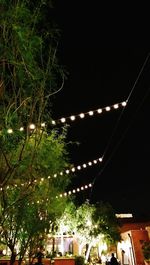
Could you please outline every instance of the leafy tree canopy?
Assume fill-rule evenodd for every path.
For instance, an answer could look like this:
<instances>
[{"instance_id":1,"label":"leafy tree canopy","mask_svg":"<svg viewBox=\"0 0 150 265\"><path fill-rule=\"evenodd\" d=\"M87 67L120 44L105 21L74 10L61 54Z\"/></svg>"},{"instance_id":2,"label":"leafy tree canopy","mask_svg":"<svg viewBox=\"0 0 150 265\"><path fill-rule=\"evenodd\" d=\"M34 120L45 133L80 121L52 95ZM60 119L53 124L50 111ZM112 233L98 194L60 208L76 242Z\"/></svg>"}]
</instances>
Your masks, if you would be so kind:
<instances>
[{"instance_id":1,"label":"leafy tree canopy","mask_svg":"<svg viewBox=\"0 0 150 265\"><path fill-rule=\"evenodd\" d=\"M37 238L51 229L57 218L64 210L66 199L59 196L66 188L70 180L69 176L64 173L60 174L69 165L68 152L66 146L66 139L67 131L65 127L62 129L54 129L50 126L52 106L52 96L59 92L63 86L66 73L64 67L59 64L57 57L58 42L60 33L52 18L52 1L44 0L35 1L23 0L0 0L0 32L1 36L0 47L0 187L1 191L0 196L0 213L1 241L9 247L12 252L11 264L14 259L14 250L18 245L20 258L22 258L27 248ZM30 124L34 124L34 128L30 128ZM41 126L44 122L46 126Z\"/></svg>"}]
</instances>

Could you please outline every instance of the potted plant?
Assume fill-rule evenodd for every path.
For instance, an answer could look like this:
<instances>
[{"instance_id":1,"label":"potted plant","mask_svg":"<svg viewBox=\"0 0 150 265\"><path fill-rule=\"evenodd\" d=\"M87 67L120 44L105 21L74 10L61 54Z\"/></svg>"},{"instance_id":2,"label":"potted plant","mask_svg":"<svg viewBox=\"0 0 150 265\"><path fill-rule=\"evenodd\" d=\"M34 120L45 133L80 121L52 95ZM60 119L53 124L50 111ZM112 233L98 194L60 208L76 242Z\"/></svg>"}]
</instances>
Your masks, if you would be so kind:
<instances>
[{"instance_id":1,"label":"potted plant","mask_svg":"<svg viewBox=\"0 0 150 265\"><path fill-rule=\"evenodd\" d=\"M144 241L142 245L142 250L144 258L145 265L150 265L150 241Z\"/></svg>"}]
</instances>

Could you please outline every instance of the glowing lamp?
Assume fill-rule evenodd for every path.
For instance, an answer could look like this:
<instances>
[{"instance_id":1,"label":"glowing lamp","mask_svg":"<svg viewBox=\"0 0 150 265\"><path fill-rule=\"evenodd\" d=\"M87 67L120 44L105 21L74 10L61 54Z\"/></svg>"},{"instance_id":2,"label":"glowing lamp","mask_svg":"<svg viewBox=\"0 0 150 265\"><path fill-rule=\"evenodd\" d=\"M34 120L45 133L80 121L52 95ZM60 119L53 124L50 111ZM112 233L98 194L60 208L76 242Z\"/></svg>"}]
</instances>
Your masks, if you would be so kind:
<instances>
[{"instance_id":1,"label":"glowing lamp","mask_svg":"<svg viewBox=\"0 0 150 265\"><path fill-rule=\"evenodd\" d=\"M82 112L79 116L81 117L79 118L84 118L85 116L84 112L83 114Z\"/></svg>"},{"instance_id":2,"label":"glowing lamp","mask_svg":"<svg viewBox=\"0 0 150 265\"><path fill-rule=\"evenodd\" d=\"M99 114L102 113L102 109L98 109L97 111Z\"/></svg>"},{"instance_id":3,"label":"glowing lamp","mask_svg":"<svg viewBox=\"0 0 150 265\"><path fill-rule=\"evenodd\" d=\"M10 134L13 133L13 130L11 128L6 131Z\"/></svg>"},{"instance_id":4,"label":"glowing lamp","mask_svg":"<svg viewBox=\"0 0 150 265\"><path fill-rule=\"evenodd\" d=\"M29 127L32 131L33 130L35 129L35 125L34 124L30 124Z\"/></svg>"},{"instance_id":5,"label":"glowing lamp","mask_svg":"<svg viewBox=\"0 0 150 265\"><path fill-rule=\"evenodd\" d=\"M110 111L110 107L108 105L106 108L106 111Z\"/></svg>"},{"instance_id":6,"label":"glowing lamp","mask_svg":"<svg viewBox=\"0 0 150 265\"><path fill-rule=\"evenodd\" d=\"M93 111L89 111L88 113L91 117L94 113Z\"/></svg>"},{"instance_id":7,"label":"glowing lamp","mask_svg":"<svg viewBox=\"0 0 150 265\"><path fill-rule=\"evenodd\" d=\"M75 120L75 116L71 116L70 118L72 121Z\"/></svg>"},{"instance_id":8,"label":"glowing lamp","mask_svg":"<svg viewBox=\"0 0 150 265\"><path fill-rule=\"evenodd\" d=\"M126 101L125 101L121 103L123 105L121 106L126 106L127 102L126 104Z\"/></svg>"},{"instance_id":9,"label":"glowing lamp","mask_svg":"<svg viewBox=\"0 0 150 265\"><path fill-rule=\"evenodd\" d=\"M114 109L116 109L120 106L118 104L114 104L113 108L114 106Z\"/></svg>"},{"instance_id":10,"label":"glowing lamp","mask_svg":"<svg viewBox=\"0 0 150 265\"><path fill-rule=\"evenodd\" d=\"M61 122L63 123L67 120L65 118L61 118Z\"/></svg>"}]
</instances>

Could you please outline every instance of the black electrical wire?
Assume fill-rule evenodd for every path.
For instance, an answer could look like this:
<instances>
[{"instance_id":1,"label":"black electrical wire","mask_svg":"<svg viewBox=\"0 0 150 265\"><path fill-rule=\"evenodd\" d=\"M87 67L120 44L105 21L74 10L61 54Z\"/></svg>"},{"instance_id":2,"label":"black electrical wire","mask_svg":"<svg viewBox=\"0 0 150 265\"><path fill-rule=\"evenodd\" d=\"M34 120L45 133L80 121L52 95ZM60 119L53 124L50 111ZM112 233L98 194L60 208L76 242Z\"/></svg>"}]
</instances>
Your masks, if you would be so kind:
<instances>
[{"instance_id":1,"label":"black electrical wire","mask_svg":"<svg viewBox=\"0 0 150 265\"><path fill-rule=\"evenodd\" d=\"M104 170L111 160L116 151L124 138L132 123L137 113L142 106L150 90L150 87L144 96L136 110L131 117L130 121L128 124L128 125L121 136L121 137L115 146L110 155L104 164L102 162L102 167L98 174L95 177L92 183L92 186L90 194L90 200L91 200L93 189L95 183L98 177L102 174ZM142 74L150 56L150 52L146 57L146 58L135 81L133 86L131 89L126 101L127 103L127 105L121 112L114 128L107 145L103 153L103 155L102 157L104 161L105 156L108 151L113 138L118 128L123 115L125 111L126 110L130 99L140 78Z\"/></svg>"}]
</instances>

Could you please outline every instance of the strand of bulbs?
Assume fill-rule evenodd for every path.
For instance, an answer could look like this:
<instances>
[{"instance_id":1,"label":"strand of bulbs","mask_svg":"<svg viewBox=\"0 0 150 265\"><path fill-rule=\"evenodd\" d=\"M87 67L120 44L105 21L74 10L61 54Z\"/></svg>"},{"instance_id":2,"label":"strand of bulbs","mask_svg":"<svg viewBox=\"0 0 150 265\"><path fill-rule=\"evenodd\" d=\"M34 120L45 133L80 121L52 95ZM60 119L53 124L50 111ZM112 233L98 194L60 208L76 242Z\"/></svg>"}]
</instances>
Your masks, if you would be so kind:
<instances>
[{"instance_id":1,"label":"strand of bulbs","mask_svg":"<svg viewBox=\"0 0 150 265\"><path fill-rule=\"evenodd\" d=\"M63 117L59 119L55 120L51 120L51 125L64 124L68 122L72 122L76 120L78 118L83 119L88 116L91 117L92 117L97 114L101 114L105 112L110 112L110 111L119 109L121 107L125 107L127 105L127 101L122 101L124 102L117 103L113 105L104 107L105 108L99 108L95 110L91 110L87 112L78 114L76 115L72 115L67 117ZM29 124L28 129L32 131L36 129L36 125L34 123L30 123L32 124ZM12 134L14 132L12 128L8 128L7 131L8 134ZM41 128L42 128L46 127L47 123L46 122L42 122L41 124ZM25 128L23 126L18 129L21 132L23 132Z\"/></svg>"}]
</instances>

